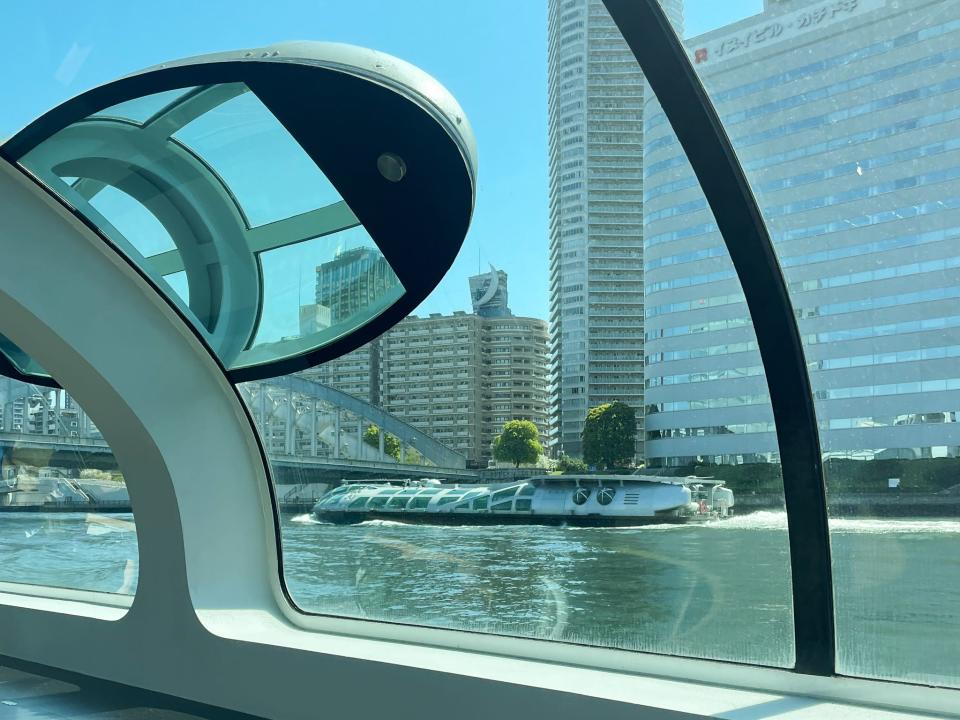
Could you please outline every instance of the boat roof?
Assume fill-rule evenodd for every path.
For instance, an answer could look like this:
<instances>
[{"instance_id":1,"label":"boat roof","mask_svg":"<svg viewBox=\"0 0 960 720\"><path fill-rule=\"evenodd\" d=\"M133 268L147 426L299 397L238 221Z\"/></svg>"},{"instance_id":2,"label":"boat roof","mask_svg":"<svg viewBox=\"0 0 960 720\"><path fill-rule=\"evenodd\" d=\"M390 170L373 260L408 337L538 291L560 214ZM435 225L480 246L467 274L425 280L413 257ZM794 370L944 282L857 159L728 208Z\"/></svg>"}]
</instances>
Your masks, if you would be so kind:
<instances>
[{"instance_id":1,"label":"boat roof","mask_svg":"<svg viewBox=\"0 0 960 720\"><path fill-rule=\"evenodd\" d=\"M614 484L619 485L631 483L652 483L678 485L688 485L691 478L662 477L664 476L632 474L587 474L546 475L528 478L527 481L539 484L556 484L567 483Z\"/></svg>"},{"instance_id":2,"label":"boat roof","mask_svg":"<svg viewBox=\"0 0 960 720\"><path fill-rule=\"evenodd\" d=\"M688 486L693 485L723 485L724 481L708 477L689 476L679 477L662 476L649 474L584 474L543 475L507 480L500 479L490 482L461 482L455 483L462 489L469 489L473 487L489 487L528 483L538 485L571 483L576 485L585 484L599 484L622 485L632 483L651 483ZM342 485L396 485L434 487L453 489L453 484L439 482L432 478L415 479L380 478L376 479L343 479Z\"/></svg>"}]
</instances>

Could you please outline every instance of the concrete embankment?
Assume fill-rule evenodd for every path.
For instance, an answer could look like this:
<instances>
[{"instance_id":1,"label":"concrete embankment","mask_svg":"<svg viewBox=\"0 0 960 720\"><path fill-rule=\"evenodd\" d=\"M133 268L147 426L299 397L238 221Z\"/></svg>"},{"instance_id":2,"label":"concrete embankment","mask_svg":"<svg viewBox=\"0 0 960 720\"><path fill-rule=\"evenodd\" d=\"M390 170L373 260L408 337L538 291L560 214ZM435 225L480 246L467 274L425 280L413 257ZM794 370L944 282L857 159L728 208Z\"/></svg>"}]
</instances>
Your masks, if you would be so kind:
<instances>
[{"instance_id":1,"label":"concrete embankment","mask_svg":"<svg viewBox=\"0 0 960 720\"><path fill-rule=\"evenodd\" d=\"M888 494L876 493L827 495L831 515L837 517L960 517L960 495L894 493ZM783 495L770 493L736 494L736 511L740 514L761 510L770 510L783 509L784 505Z\"/></svg>"}]
</instances>

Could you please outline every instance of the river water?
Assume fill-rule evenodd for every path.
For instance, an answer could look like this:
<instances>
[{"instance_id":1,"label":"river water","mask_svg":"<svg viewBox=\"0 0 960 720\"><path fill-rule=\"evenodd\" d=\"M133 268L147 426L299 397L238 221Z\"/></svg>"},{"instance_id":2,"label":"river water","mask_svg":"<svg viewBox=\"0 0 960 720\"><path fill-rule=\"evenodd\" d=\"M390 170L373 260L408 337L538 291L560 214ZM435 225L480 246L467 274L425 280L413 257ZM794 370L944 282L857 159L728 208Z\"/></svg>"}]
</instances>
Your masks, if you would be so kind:
<instances>
[{"instance_id":1,"label":"river water","mask_svg":"<svg viewBox=\"0 0 960 720\"><path fill-rule=\"evenodd\" d=\"M705 525L668 525L637 528L575 528L528 526L430 526L374 521L354 526L322 525L306 515L283 516L284 569L291 598L306 611L780 666L793 664L792 600L785 513L759 512ZM842 673L960 687L960 521L947 519L850 519L831 521L839 668ZM135 592L137 551L131 516L112 516L104 520L82 514L6 513L0 516L0 580L130 593Z\"/></svg>"}]
</instances>

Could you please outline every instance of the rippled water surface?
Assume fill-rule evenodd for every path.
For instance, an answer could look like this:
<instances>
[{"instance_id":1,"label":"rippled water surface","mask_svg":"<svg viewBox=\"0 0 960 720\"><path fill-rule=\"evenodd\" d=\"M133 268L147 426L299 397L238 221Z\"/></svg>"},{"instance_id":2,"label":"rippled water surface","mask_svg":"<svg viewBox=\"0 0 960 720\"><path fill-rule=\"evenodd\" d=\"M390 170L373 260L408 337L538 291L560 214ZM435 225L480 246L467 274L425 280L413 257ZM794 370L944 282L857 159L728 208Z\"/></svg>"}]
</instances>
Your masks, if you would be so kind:
<instances>
[{"instance_id":1,"label":"rippled water surface","mask_svg":"<svg viewBox=\"0 0 960 720\"><path fill-rule=\"evenodd\" d=\"M296 603L306 611L784 666L793 664L792 602L785 514L760 512L706 525L668 525L637 528L573 528L530 526L428 526L376 521L348 527L322 524L305 515L283 517L284 564L288 588ZM960 521L943 519L849 519L832 521L839 665L842 672L951 685L960 683ZM93 516L82 514L7 513L0 516L0 580L69 586L123 593L135 592L137 551L131 516Z\"/></svg>"}]
</instances>

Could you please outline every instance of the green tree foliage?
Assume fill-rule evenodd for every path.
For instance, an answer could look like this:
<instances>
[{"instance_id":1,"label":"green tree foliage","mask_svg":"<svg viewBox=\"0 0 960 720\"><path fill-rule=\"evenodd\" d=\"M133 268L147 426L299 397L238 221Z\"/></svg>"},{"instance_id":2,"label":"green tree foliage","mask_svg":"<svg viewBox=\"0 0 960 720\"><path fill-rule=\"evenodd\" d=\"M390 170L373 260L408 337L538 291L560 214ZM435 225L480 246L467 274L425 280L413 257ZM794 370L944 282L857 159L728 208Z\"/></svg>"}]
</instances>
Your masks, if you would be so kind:
<instances>
[{"instance_id":1,"label":"green tree foliage","mask_svg":"<svg viewBox=\"0 0 960 720\"><path fill-rule=\"evenodd\" d=\"M537 428L530 420L512 420L505 424L501 433L495 440L493 446L493 455L496 460L504 462L512 462L516 468L522 463L535 463L543 451Z\"/></svg>"},{"instance_id":2,"label":"green tree foliage","mask_svg":"<svg viewBox=\"0 0 960 720\"><path fill-rule=\"evenodd\" d=\"M394 436L389 434L385 434L384 439L384 452L398 461L400 460L401 446L399 439ZM363 440L366 444L379 449L379 440L380 430L377 425L370 425L364 434Z\"/></svg>"},{"instance_id":3,"label":"green tree foliage","mask_svg":"<svg viewBox=\"0 0 960 720\"><path fill-rule=\"evenodd\" d=\"M588 470L588 466L580 459L571 457L565 454L561 454L557 461L556 469L565 474L585 474Z\"/></svg>"},{"instance_id":4,"label":"green tree foliage","mask_svg":"<svg viewBox=\"0 0 960 720\"><path fill-rule=\"evenodd\" d=\"M584 461L589 465L595 465L603 469L609 469L631 465L635 455L636 431L635 409L619 401L598 406L588 411L582 435Z\"/></svg>"}]
</instances>

